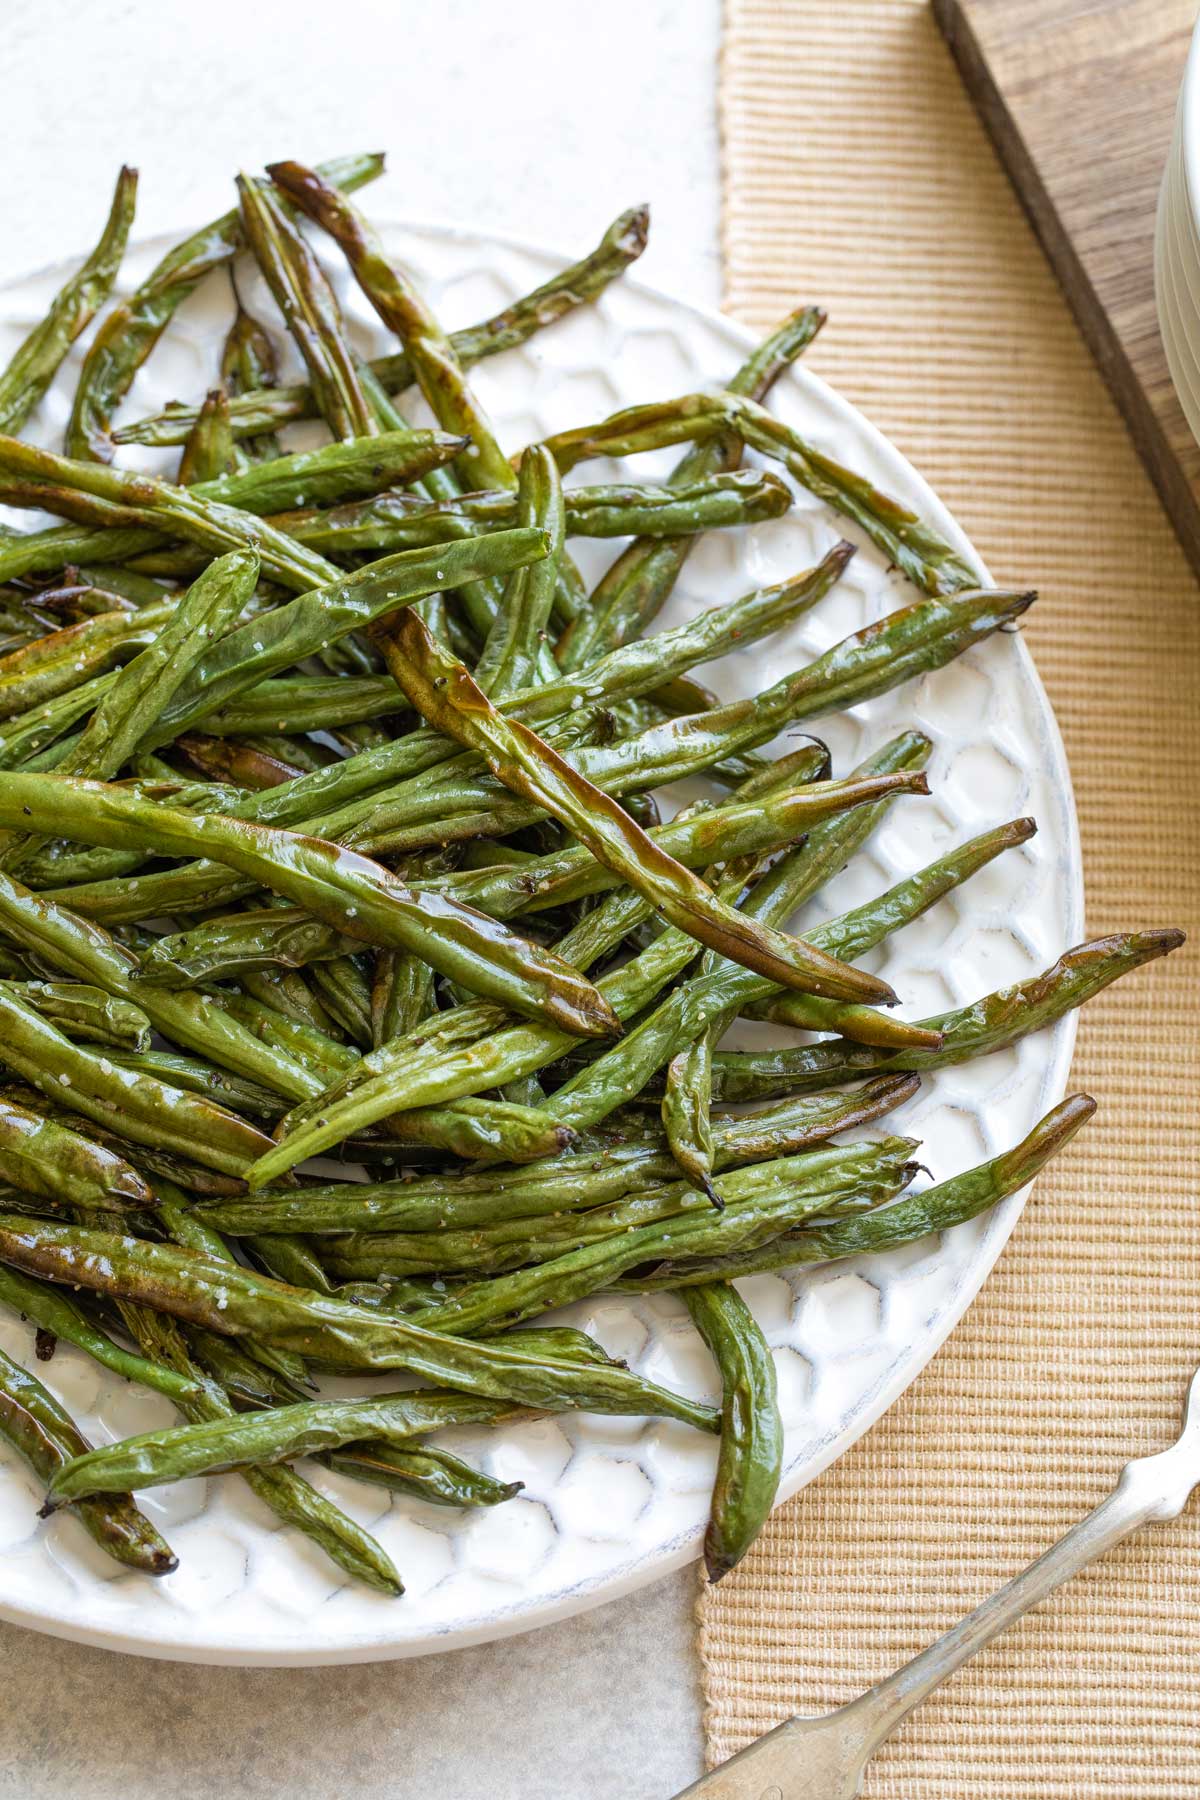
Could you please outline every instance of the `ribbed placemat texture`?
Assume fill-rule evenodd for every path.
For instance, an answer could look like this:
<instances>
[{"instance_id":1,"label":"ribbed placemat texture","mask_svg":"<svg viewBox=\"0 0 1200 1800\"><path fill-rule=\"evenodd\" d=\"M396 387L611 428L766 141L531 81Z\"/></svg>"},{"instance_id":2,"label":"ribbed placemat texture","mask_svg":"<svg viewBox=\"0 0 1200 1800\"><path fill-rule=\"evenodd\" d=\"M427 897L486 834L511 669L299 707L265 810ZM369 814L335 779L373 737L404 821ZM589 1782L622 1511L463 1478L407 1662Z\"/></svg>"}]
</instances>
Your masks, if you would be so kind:
<instances>
[{"instance_id":1,"label":"ribbed placemat texture","mask_svg":"<svg viewBox=\"0 0 1200 1800\"><path fill-rule=\"evenodd\" d=\"M1082 1017L1072 1083L1096 1093L1101 1114L1042 1181L987 1287L930 1368L866 1439L775 1516L743 1567L700 1601L709 1754L716 1763L794 1710L817 1712L850 1697L944 1630L1099 1500L1129 1456L1163 1447L1174 1434L1185 1379L1200 1356L1200 937L1196 934L1200 877L1200 593L922 0L727 0L722 83L727 310L764 327L802 299L825 303L831 316L810 363L864 409L935 484L1000 579L1039 587L1027 634L1067 741L1083 835L1089 933L1157 924L1189 927L1193 945L1095 1000ZM915 1716L876 1760L863 1791L873 1800L1134 1800L1200 1793L1200 1516L1137 1537L1002 1640Z\"/></svg>"}]
</instances>

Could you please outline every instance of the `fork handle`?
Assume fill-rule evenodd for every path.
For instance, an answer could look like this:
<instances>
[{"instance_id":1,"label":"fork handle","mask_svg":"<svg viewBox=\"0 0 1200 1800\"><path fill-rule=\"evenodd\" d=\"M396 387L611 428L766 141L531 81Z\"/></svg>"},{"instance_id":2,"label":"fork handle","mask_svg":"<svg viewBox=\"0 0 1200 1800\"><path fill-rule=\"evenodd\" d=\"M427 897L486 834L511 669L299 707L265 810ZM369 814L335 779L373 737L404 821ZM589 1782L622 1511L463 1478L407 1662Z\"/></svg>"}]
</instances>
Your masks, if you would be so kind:
<instances>
[{"instance_id":1,"label":"fork handle","mask_svg":"<svg viewBox=\"0 0 1200 1800\"><path fill-rule=\"evenodd\" d=\"M965 1662L1058 1587L1144 1524L1173 1518L1182 1511L1197 1475L1195 1447L1181 1441L1162 1453L1126 1464L1114 1492L1036 1561L916 1657L855 1700L844 1711L856 1714L871 1755L890 1734L901 1720Z\"/></svg>"}]
</instances>

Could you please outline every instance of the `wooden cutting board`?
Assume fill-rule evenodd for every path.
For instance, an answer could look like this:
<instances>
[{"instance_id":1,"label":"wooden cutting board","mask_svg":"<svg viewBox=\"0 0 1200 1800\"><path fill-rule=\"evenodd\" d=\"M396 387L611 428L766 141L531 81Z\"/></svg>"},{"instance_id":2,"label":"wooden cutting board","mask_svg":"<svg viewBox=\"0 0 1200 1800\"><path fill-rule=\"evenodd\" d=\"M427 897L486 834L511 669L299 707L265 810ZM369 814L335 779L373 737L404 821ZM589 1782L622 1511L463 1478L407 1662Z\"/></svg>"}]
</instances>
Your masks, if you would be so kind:
<instances>
[{"instance_id":1,"label":"wooden cutting board","mask_svg":"<svg viewBox=\"0 0 1200 1800\"><path fill-rule=\"evenodd\" d=\"M1196 14L1196 0L932 0L934 13L993 140L1125 418L1194 567L1200 575L1200 454L1174 394L1158 328L1154 297L1153 242L1157 195L1173 132L1176 103Z\"/></svg>"}]
</instances>

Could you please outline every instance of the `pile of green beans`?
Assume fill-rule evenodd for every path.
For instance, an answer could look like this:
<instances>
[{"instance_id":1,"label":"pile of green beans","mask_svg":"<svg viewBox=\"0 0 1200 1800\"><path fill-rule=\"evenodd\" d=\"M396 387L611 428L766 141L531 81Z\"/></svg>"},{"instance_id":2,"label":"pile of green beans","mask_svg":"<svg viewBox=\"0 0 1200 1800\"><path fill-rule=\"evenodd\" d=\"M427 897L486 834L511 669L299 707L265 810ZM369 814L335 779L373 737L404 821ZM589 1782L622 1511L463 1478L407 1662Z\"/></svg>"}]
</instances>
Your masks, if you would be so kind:
<instances>
[{"instance_id":1,"label":"pile of green beans","mask_svg":"<svg viewBox=\"0 0 1200 1800\"><path fill-rule=\"evenodd\" d=\"M989 587L932 524L778 420L769 391L825 324L818 307L797 309L714 392L654 402L523 447L502 445L468 373L601 296L645 248L647 209L622 213L591 252L492 318L448 332L350 197L384 166L368 155L239 175L232 210L171 249L136 290L110 305L134 213L137 173L122 169L101 238L0 375L0 503L51 513L60 523L0 537L0 1300L37 1329L39 1356L60 1340L174 1404L178 1423L94 1450L46 1385L0 1355L0 1434L114 1560L153 1575L176 1566L131 1490L229 1471L355 1580L398 1596L403 1578L379 1544L294 1466L297 1459L443 1507L501 1506L520 1489L439 1442L439 1431L578 1409L674 1420L719 1438L705 1559L713 1581L742 1559L776 1498L785 1449L771 1349L735 1278L886 1250L952 1228L1022 1187L1089 1117L1095 1103L1074 1095L998 1157L923 1187L915 1139L884 1127L936 1070L1012 1046L1182 940L1171 929L1118 934L1068 951L1043 974L933 1018L911 1019L861 958L1036 830L1030 819L999 822L854 908L798 935L789 922L891 815L921 804L934 744L905 730L846 771L798 728L935 671L1022 617L1033 594ZM817 566L653 630L694 546L706 531L745 533L788 512L798 484L885 556L912 590L883 615L749 699L722 701L695 673L793 624L838 586L857 548L833 529ZM667 1391L547 1313L597 1294L677 1290L713 1362L708 1401ZM130 403L136 377L185 300L207 280L229 283L232 318L207 391L140 419ZM343 260L393 344L372 362L356 349L319 251ZM681 461L655 482L568 479L579 462L680 445ZM40 403L96 313L61 445L42 442ZM807 1034L775 1049L726 1049L725 1031L744 1018ZM570 555L575 538L621 541L591 592ZM179 449L173 478L121 466L129 444ZM230 279L240 260L258 267L272 312L255 317ZM353 1397L345 1378L388 1369L422 1385ZM278 385L281 339L303 359L304 384ZM678 812L659 790L697 777L704 789ZM319 1152L342 1158L342 1179L305 1166Z\"/></svg>"}]
</instances>

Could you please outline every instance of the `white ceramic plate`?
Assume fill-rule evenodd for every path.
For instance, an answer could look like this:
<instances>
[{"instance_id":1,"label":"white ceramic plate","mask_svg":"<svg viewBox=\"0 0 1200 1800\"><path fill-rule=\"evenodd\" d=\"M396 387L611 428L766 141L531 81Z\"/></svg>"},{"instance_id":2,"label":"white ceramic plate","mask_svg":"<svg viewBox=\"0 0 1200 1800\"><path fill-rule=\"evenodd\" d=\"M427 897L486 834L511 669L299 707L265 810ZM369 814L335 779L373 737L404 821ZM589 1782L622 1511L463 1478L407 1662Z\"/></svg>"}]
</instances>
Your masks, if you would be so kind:
<instances>
[{"instance_id":1,"label":"white ceramic plate","mask_svg":"<svg viewBox=\"0 0 1200 1800\"><path fill-rule=\"evenodd\" d=\"M405 1576L407 1595L393 1602L347 1582L293 1530L282 1530L236 1478L188 1482L148 1493L143 1503L181 1557L178 1573L157 1582L116 1571L67 1514L38 1523L39 1485L14 1457L0 1452L0 1616L57 1634L141 1654L215 1662L297 1664L398 1657L472 1643L549 1622L635 1588L698 1555L714 1461L713 1442L672 1422L580 1416L525 1425L493 1436L450 1436L495 1474L526 1483L521 1497L492 1511L463 1514L400 1499L312 1468L312 1479L378 1535ZM869 960L891 980L912 1017L957 1004L1043 966L1083 935L1080 863L1068 773L1051 709L1019 635L1005 635L941 672L821 725L840 772L902 726L921 726L936 740L931 799L902 801L864 854L819 898L812 919L858 902L987 826L1023 813L1037 816L1040 835L988 868ZM941 1239L790 1278L762 1276L744 1286L774 1348L787 1434L782 1496L791 1495L842 1453L914 1379L978 1291L1021 1211L1022 1195ZM479 367L475 384L508 446L605 414L617 406L723 382L753 339L743 329L646 288L633 278L515 352ZM1013 1050L937 1077L892 1124L924 1140L923 1157L940 1178L1013 1144L1063 1092L1075 1027L1071 1019ZM543 279L561 259L473 231L396 226L386 235L451 328L483 317ZM803 493L789 516L751 530L710 534L691 558L662 624L812 564L843 531L841 524ZM709 672L723 695L752 693L867 621L917 596L867 544L815 616ZM802 367L780 381L771 404L825 449L924 512L965 552L968 542L922 479L860 414ZM637 1301L602 1297L565 1314L652 1378L696 1395L714 1395L714 1373L678 1301L666 1296ZM136 384L126 417L201 391L212 381L229 307L228 281L219 275L188 303ZM170 1406L116 1380L67 1347L41 1373L98 1442L171 1422ZM59 268L0 291L0 356L30 326L63 275ZM35 423L44 442L59 442L78 354ZM387 348L368 310L339 275L338 284L363 349ZM0 1345L28 1358L30 1331L4 1316ZM131 253L125 279L139 279L167 244L163 239ZM579 545L588 573L618 547ZM631 472L646 479L675 459L641 458Z\"/></svg>"},{"instance_id":2,"label":"white ceramic plate","mask_svg":"<svg viewBox=\"0 0 1200 1800\"><path fill-rule=\"evenodd\" d=\"M1200 338L1195 292L1200 285L1200 259L1195 250L1194 229L1187 215L1186 194L1180 143L1177 137L1171 152L1160 193L1155 229L1155 290L1160 329L1171 375L1184 414L1194 435L1200 434L1200 371L1194 346Z\"/></svg>"},{"instance_id":3,"label":"white ceramic plate","mask_svg":"<svg viewBox=\"0 0 1200 1800\"><path fill-rule=\"evenodd\" d=\"M1160 189L1155 232L1155 292L1160 330L1170 372L1183 411L1194 436L1200 439L1200 186L1200 26L1194 34L1178 101L1173 138Z\"/></svg>"}]
</instances>

